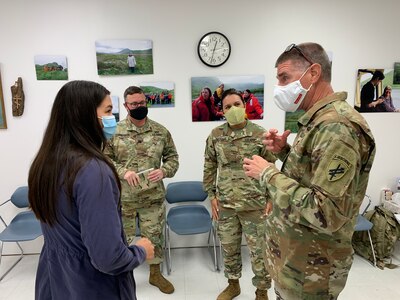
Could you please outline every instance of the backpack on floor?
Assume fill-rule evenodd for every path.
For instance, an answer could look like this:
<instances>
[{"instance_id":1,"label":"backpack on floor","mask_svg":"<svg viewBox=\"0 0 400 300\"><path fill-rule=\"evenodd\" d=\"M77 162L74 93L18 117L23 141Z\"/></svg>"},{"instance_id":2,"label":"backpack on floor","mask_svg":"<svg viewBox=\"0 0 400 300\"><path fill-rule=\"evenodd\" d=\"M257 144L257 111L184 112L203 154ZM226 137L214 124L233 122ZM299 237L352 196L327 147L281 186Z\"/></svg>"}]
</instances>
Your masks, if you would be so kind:
<instances>
[{"instance_id":1,"label":"backpack on floor","mask_svg":"<svg viewBox=\"0 0 400 300\"><path fill-rule=\"evenodd\" d=\"M368 212L363 216L374 224L370 231L372 242L374 247L377 264L378 267L382 269L385 267L391 268L396 267L391 264L391 258L396 241L400 238L400 225L395 218L393 212L377 205L374 210ZM355 252L365 258L373 262L373 256L367 231L359 231L354 233L352 243Z\"/></svg>"}]
</instances>

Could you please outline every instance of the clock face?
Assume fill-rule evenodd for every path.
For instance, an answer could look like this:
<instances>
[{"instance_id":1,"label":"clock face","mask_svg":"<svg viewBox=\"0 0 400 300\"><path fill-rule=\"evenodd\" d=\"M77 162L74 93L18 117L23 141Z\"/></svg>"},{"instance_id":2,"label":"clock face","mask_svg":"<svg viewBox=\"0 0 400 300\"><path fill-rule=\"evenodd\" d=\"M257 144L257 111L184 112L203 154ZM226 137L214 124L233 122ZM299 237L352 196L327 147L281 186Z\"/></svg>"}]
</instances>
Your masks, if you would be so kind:
<instances>
[{"instance_id":1,"label":"clock face","mask_svg":"<svg viewBox=\"0 0 400 300\"><path fill-rule=\"evenodd\" d=\"M213 67L217 67L223 65L228 59L230 55L231 51L231 47L229 41L226 36L221 33L217 32L209 32L202 37L199 42L198 47L198 55L202 62L208 66Z\"/></svg>"}]
</instances>

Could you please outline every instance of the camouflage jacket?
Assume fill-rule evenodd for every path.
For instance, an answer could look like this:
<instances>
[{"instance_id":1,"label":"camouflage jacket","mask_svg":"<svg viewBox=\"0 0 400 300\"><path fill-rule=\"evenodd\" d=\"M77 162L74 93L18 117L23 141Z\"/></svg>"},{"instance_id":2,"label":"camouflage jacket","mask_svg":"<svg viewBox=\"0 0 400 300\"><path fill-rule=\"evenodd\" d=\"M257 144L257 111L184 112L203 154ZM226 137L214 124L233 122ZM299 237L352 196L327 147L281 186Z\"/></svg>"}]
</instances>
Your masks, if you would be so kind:
<instances>
[{"instance_id":1,"label":"camouflage jacket","mask_svg":"<svg viewBox=\"0 0 400 300\"><path fill-rule=\"evenodd\" d=\"M281 172L273 166L266 169L260 179L267 187L273 200L273 212L267 219L266 239L267 247L266 255L267 267L274 280L282 286L291 290L303 299L312 299L320 297L335 289L341 290L346 282L339 278L346 276L351 265L353 250L351 244L351 238L354 231L355 220L367 187L369 173L375 154L375 145L373 136L365 120L345 101L348 93L342 92L333 94L319 101L299 119L299 131L291 148L288 146L280 156L284 159Z\"/></svg>"},{"instance_id":2,"label":"camouflage jacket","mask_svg":"<svg viewBox=\"0 0 400 300\"><path fill-rule=\"evenodd\" d=\"M137 173L152 168L156 169L160 168L166 177L173 177L177 171L179 164L177 151L170 133L164 126L148 118L143 127L137 127L127 118L118 123L115 135L108 143L106 147L105 152L112 160L116 168L121 181L122 186L121 201L134 201L137 207L144 207L156 202L160 203L164 200L165 190L163 182L151 183L147 180L147 174L140 175L141 183L138 187L130 187L124 178L125 173L129 170L133 171Z\"/></svg>"},{"instance_id":3,"label":"camouflage jacket","mask_svg":"<svg viewBox=\"0 0 400 300\"><path fill-rule=\"evenodd\" d=\"M272 162L276 160L274 155L266 150L262 143L262 134L266 131L262 127L248 120L246 125L243 129L233 130L225 123L213 129L206 142L203 180L204 188L207 192L210 200L217 197L221 206L227 208L232 208L238 210L257 210L265 207L266 201L266 191L260 187L259 181L246 176L243 169L243 158L250 158L254 155L259 155Z\"/></svg>"}]
</instances>

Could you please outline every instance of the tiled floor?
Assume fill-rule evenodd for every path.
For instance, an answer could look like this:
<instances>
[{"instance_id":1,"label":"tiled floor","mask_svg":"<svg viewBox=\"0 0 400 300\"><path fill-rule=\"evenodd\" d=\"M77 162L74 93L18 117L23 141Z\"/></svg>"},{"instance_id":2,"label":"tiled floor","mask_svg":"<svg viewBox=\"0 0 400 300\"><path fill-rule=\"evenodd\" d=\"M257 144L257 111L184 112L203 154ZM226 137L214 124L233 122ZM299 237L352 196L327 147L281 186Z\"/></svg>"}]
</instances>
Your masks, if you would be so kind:
<instances>
[{"instance_id":1,"label":"tiled floor","mask_svg":"<svg viewBox=\"0 0 400 300\"><path fill-rule=\"evenodd\" d=\"M182 300L210 300L215 299L219 292L223 290L227 283L222 272L214 272L210 254L206 248L172 249L172 274L168 277L175 286L175 293L168 295L164 295L148 283L148 266L144 264L134 271L137 287L137 295L139 300L161 300L165 299ZM365 300L372 299L389 300L400 299L400 268L382 270L375 268L360 257L356 256L345 290L338 299L356 300L361 299ZM39 255L30 255L25 257L13 271L6 276L0 284L0 300L25 300L34 299L34 286L35 274ZM251 284L252 275L247 248L242 246L243 254L243 275L240 281L242 294L234 299L243 300L255 299L254 293L255 289ZM2 274L4 269L15 258L5 257L2 262L0 273ZM400 256L396 255L395 263L400 264ZM270 299L275 299L274 293L270 290ZM398 248L395 253L400 253Z\"/></svg>"}]
</instances>

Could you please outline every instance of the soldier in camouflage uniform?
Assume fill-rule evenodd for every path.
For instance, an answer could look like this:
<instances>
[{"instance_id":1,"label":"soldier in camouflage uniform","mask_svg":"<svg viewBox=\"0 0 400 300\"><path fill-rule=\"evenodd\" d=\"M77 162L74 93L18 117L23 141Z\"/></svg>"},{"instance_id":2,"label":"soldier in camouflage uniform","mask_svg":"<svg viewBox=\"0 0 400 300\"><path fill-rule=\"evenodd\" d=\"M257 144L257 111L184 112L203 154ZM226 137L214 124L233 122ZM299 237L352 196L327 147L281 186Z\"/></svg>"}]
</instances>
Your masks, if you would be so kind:
<instances>
[{"instance_id":1,"label":"soldier in camouflage uniform","mask_svg":"<svg viewBox=\"0 0 400 300\"><path fill-rule=\"evenodd\" d=\"M265 189L261 189L259 182L246 176L242 166L244 158L254 155L259 155L273 162L275 157L263 147L261 139L265 129L245 119L245 105L241 94L231 88L222 94L222 106L224 114L228 122L213 129L206 142L204 170L204 187L211 202L213 219L218 221L218 231L222 246L224 259L225 273L229 283L228 287L218 296L217 300L225 300L232 299L240 294L239 278L241 277L242 264L241 257L241 248L242 232L244 233L251 256L251 263L254 274L253 283L256 288L256 299L268 299L267 290L271 285L270 275L266 272L263 261L262 242L264 227L264 215L266 208L271 209L270 202L268 206Z\"/></svg>"},{"instance_id":2,"label":"soldier in camouflage uniform","mask_svg":"<svg viewBox=\"0 0 400 300\"><path fill-rule=\"evenodd\" d=\"M298 107L307 111L298 121L299 131L291 148L286 142L290 131L279 134L275 128L265 134L264 144L284 162L280 172L273 164L256 155L251 159L245 159L244 167L247 175L260 180L267 187L273 201L273 212L267 217L266 236L266 266L275 282L275 290L278 299L336 299L344 287L353 259L353 252L351 241L358 212L366 191L369 174L375 154L375 145L373 136L364 118L346 102L347 93L341 92L335 93L331 86L331 65L325 51L320 45L311 43L289 46L276 62L278 85L274 91L274 100L279 107L287 111L294 111Z\"/></svg>"},{"instance_id":3,"label":"soldier in camouflage uniform","mask_svg":"<svg viewBox=\"0 0 400 300\"><path fill-rule=\"evenodd\" d=\"M173 285L163 277L160 271L160 264L163 258L163 229L165 221L165 189L162 179L166 177L173 177L177 171L179 165L177 152L171 135L165 127L147 118L147 109L145 95L139 87L131 86L125 91L124 96L125 101L124 105L129 114L126 118L118 123L115 135L110 141L105 150L114 163L121 180L122 188L121 195L123 223L128 242L134 240L136 229L136 218L138 218L142 236L149 238L155 246L155 258L149 262L150 266L150 275L149 282L158 287L162 292L170 294L174 291Z\"/></svg>"}]
</instances>

